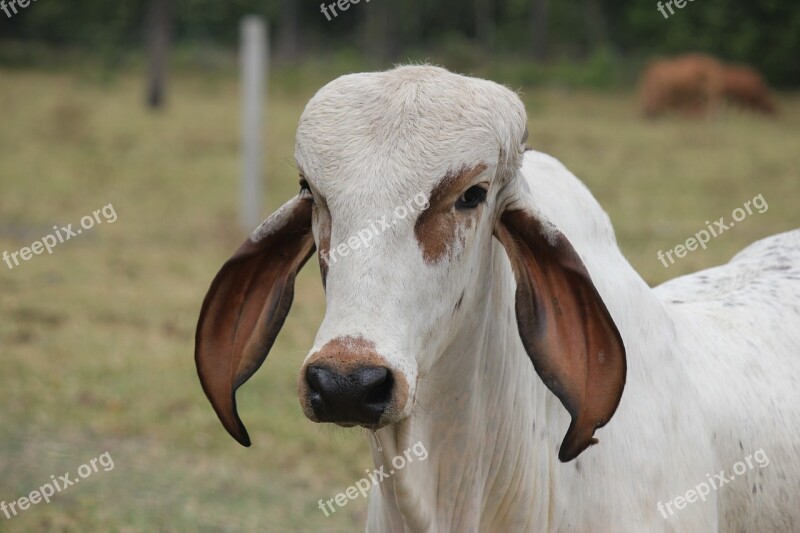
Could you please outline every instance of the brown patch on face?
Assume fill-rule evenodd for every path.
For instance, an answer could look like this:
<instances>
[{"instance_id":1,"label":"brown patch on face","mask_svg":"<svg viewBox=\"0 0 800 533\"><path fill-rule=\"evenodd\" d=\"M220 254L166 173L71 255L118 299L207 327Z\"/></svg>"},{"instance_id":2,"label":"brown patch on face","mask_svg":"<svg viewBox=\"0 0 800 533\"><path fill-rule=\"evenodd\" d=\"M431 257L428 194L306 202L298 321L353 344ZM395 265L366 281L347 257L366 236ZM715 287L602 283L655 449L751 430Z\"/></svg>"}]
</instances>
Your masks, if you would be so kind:
<instances>
[{"instance_id":1,"label":"brown patch on face","mask_svg":"<svg viewBox=\"0 0 800 533\"><path fill-rule=\"evenodd\" d=\"M464 215L455 209L455 202L476 176L485 171L488 166L484 163L479 163L475 167L445 176L431 193L429 206L418 218L415 225L415 235L422 250L424 259L427 264L435 264L443 259L456 243L458 224L464 220ZM468 217L464 223L467 228L471 227L473 217Z\"/></svg>"},{"instance_id":2,"label":"brown patch on face","mask_svg":"<svg viewBox=\"0 0 800 533\"><path fill-rule=\"evenodd\" d=\"M298 393L303 411L309 419L317 422L308 398L308 386L306 378L307 368L312 365L326 367L342 374L348 374L360 368L369 367L389 367L388 363L382 356L378 354L374 343L362 337L345 336L333 338L318 351L311 356L301 369L298 387ZM409 391L408 382L403 374L390 368L394 383L391 403L382 416L380 420L396 420L407 403Z\"/></svg>"}]
</instances>

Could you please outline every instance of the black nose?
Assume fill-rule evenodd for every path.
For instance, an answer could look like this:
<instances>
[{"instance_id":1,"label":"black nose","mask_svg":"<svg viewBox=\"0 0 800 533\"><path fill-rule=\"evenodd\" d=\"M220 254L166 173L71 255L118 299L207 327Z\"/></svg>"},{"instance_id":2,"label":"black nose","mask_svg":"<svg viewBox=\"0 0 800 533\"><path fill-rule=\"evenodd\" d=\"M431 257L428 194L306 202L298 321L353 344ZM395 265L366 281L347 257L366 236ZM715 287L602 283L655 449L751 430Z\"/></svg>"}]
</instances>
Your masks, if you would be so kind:
<instances>
[{"instance_id":1,"label":"black nose","mask_svg":"<svg viewBox=\"0 0 800 533\"><path fill-rule=\"evenodd\" d=\"M362 367L346 373L341 373L333 367L312 365L307 368L307 378L310 402L315 415L319 421L353 424L375 425L386 410L391 400L394 379L386 367Z\"/></svg>"}]
</instances>

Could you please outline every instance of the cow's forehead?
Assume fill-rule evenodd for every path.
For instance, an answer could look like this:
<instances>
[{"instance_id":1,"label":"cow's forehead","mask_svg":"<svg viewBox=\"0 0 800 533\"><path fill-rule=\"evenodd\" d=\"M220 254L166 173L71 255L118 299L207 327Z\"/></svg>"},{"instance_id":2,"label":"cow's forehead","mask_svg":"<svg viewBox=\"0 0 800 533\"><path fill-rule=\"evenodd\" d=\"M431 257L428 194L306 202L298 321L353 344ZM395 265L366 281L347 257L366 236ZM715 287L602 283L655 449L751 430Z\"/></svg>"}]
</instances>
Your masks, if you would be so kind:
<instances>
[{"instance_id":1,"label":"cow's forehead","mask_svg":"<svg viewBox=\"0 0 800 533\"><path fill-rule=\"evenodd\" d=\"M397 191L430 191L444 175L484 162L491 170L496 165L503 149L514 138L521 139L525 126L524 108L515 93L495 83L452 74L436 66L399 67L389 72L347 75L334 80L319 91L308 104L301 118L297 133L296 156L298 165L325 195L382 189L388 196L397 197Z\"/></svg>"}]
</instances>

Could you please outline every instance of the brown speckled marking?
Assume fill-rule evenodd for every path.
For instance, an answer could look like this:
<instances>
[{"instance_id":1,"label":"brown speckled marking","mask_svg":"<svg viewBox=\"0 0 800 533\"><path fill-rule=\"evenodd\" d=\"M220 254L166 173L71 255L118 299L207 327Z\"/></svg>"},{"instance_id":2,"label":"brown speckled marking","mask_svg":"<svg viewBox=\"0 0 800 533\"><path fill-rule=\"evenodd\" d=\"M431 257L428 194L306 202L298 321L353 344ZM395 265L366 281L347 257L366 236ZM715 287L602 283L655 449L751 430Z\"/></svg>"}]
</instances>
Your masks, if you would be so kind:
<instances>
[{"instance_id":1,"label":"brown speckled marking","mask_svg":"<svg viewBox=\"0 0 800 533\"><path fill-rule=\"evenodd\" d=\"M458 234L456 230L461 221L467 228L472 226L472 218L470 213L459 213L454 206L455 202L476 176L485 171L488 166L484 163L480 163L474 167L445 176L433 190L430 197L430 205L418 218L415 225L415 235L422 250L424 259L427 264L435 264L442 260L447 254L448 250L452 249Z\"/></svg>"},{"instance_id":2,"label":"brown speckled marking","mask_svg":"<svg viewBox=\"0 0 800 533\"><path fill-rule=\"evenodd\" d=\"M341 374L348 374L359 368L368 367L388 367L388 363L382 356L378 354L374 343L362 337L343 336L332 339L319 350L311 356L301 370L299 378L298 393L303 410L307 417L317 422L308 398L308 387L306 377L307 367L313 365L327 367ZM390 370L394 381L391 403L382 416L380 420L392 420L400 414L407 402L409 391L408 383L402 373Z\"/></svg>"}]
</instances>

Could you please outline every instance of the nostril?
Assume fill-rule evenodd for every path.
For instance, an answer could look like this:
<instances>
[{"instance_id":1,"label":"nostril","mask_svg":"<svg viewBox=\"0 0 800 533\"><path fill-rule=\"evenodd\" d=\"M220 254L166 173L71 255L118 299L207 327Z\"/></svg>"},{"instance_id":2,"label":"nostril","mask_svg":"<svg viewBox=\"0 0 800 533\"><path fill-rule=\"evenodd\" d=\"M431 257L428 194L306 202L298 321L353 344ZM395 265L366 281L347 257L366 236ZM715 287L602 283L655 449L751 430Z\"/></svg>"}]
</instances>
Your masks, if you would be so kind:
<instances>
[{"instance_id":1,"label":"nostril","mask_svg":"<svg viewBox=\"0 0 800 533\"><path fill-rule=\"evenodd\" d=\"M327 369L315 366L310 366L307 370L307 382L309 390L313 395L318 396L325 390L329 390L332 384L333 377Z\"/></svg>"},{"instance_id":2,"label":"nostril","mask_svg":"<svg viewBox=\"0 0 800 533\"><path fill-rule=\"evenodd\" d=\"M394 383L393 375L385 368L370 369L373 370L369 384L365 382L365 387L368 391L364 399L365 403L370 406L384 406L390 402Z\"/></svg>"},{"instance_id":3,"label":"nostril","mask_svg":"<svg viewBox=\"0 0 800 533\"><path fill-rule=\"evenodd\" d=\"M364 424L373 425L377 424L393 400L394 377L389 369L384 367L362 367L343 373L336 367L324 365L310 365L305 372L308 405L313 411L315 419L319 421L353 424Z\"/></svg>"}]
</instances>

